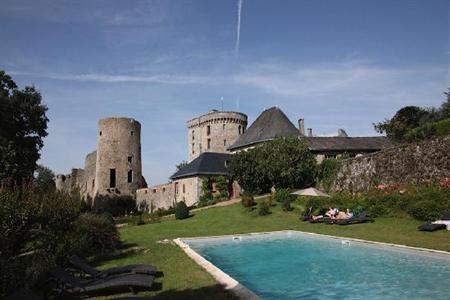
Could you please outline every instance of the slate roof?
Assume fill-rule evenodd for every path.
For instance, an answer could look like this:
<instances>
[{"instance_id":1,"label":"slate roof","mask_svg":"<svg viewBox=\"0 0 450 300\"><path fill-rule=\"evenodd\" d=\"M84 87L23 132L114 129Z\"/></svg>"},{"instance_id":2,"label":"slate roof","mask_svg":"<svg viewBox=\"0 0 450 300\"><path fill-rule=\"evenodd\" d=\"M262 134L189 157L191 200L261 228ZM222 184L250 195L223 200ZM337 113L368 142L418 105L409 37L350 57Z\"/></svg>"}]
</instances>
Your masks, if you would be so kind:
<instances>
[{"instance_id":1,"label":"slate roof","mask_svg":"<svg viewBox=\"0 0 450 300\"><path fill-rule=\"evenodd\" d=\"M230 154L210 152L204 152L199 156L192 161L187 165L178 171L170 177L173 180L181 178L202 175L227 175L229 174L226 167L226 161L232 158Z\"/></svg>"},{"instance_id":2,"label":"slate roof","mask_svg":"<svg viewBox=\"0 0 450 300\"><path fill-rule=\"evenodd\" d=\"M263 142L272 140L280 137L299 136L300 134L299 130L295 127L285 114L277 107L272 107L262 112L249 128L248 128L244 134L240 136L236 142L227 149L231 151Z\"/></svg>"},{"instance_id":3,"label":"slate roof","mask_svg":"<svg viewBox=\"0 0 450 300\"><path fill-rule=\"evenodd\" d=\"M311 151L321 152L330 151L378 151L385 148L391 147L394 145L385 137L302 137L308 144Z\"/></svg>"}]
</instances>

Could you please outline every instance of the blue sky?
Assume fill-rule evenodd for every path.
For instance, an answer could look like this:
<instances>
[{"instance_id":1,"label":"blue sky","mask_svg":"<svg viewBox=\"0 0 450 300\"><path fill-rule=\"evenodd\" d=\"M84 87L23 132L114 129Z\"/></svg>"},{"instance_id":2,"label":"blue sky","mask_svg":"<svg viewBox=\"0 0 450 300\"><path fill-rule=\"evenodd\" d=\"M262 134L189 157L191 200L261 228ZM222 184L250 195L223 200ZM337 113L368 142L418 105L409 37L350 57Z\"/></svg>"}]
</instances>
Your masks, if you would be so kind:
<instances>
[{"instance_id":1,"label":"blue sky","mask_svg":"<svg viewBox=\"0 0 450 300\"><path fill-rule=\"evenodd\" d=\"M242 0L239 54L236 53L238 0L206 1L106 1L0 0L0 69L5 69L21 87L32 83L41 91L45 103L49 108L49 135L46 139L40 163L48 166L58 173L68 173L72 167L83 167L85 154L95 149L97 119L110 116L124 116L136 118L142 125L142 148L143 172L149 184L164 183L173 172L176 164L187 158L187 134L184 121L219 106L223 96L225 110L239 110L247 114L251 123L266 108L277 105L296 123L297 118L304 117L306 127L313 127L315 134L331 134L344 127L351 136L375 135L372 123L393 115L398 108L407 105L437 106L444 100L443 93L450 85L449 72L450 5L448 0L314 0L272 1Z\"/></svg>"}]
</instances>

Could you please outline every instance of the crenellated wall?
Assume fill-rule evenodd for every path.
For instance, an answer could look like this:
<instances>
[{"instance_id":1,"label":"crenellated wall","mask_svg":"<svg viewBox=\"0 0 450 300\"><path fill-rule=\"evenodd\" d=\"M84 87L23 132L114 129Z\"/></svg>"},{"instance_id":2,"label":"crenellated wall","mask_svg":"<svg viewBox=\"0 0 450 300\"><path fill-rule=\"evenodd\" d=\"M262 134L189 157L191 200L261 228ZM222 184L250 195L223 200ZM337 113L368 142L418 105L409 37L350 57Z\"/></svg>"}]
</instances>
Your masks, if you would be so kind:
<instances>
[{"instance_id":1,"label":"crenellated wall","mask_svg":"<svg viewBox=\"0 0 450 300\"><path fill-rule=\"evenodd\" d=\"M450 177L450 136L417 143L402 145L386 149L382 151L350 159L344 161L333 185L333 191L346 190L354 192L366 191L378 184L391 184L395 183L404 184L412 184L437 181Z\"/></svg>"}]
</instances>

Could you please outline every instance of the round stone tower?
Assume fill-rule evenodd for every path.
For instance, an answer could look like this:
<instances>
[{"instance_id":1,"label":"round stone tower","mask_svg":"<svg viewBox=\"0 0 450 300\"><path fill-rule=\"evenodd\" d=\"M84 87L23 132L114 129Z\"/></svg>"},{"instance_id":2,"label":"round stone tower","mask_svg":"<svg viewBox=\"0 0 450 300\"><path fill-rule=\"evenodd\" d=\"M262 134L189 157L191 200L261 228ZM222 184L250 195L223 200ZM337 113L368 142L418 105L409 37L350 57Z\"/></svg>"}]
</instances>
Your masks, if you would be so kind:
<instances>
[{"instance_id":1,"label":"round stone tower","mask_svg":"<svg viewBox=\"0 0 450 300\"><path fill-rule=\"evenodd\" d=\"M188 157L190 162L204 152L211 152L228 153L228 147L232 145L245 131L247 126L247 115L239 112L212 110L206 114L196 118L192 119L187 122L188 134Z\"/></svg>"},{"instance_id":2,"label":"round stone tower","mask_svg":"<svg viewBox=\"0 0 450 300\"><path fill-rule=\"evenodd\" d=\"M137 189L142 187L141 142L140 144L141 126L139 122L133 119L127 118L105 118L98 121L98 135L96 159L94 190L94 195L101 194L134 195Z\"/></svg>"}]
</instances>

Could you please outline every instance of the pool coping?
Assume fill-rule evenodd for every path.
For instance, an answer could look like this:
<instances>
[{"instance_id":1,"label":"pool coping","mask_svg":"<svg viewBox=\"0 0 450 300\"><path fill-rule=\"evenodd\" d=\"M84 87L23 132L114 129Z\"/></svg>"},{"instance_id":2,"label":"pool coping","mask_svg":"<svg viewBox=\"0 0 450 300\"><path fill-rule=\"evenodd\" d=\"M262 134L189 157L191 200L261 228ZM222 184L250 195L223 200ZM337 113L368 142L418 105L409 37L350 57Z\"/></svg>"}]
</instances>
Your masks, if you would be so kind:
<instances>
[{"instance_id":1,"label":"pool coping","mask_svg":"<svg viewBox=\"0 0 450 300\"><path fill-rule=\"evenodd\" d=\"M278 230L280 231L258 232L215 236L189 237L177 238L173 240L175 244L179 246L191 259L203 268L221 284L236 296L241 299L260 299L256 294L229 275L213 264L194 250L187 244L183 240L195 239L198 240L202 239L221 238L243 236L247 236L267 234L296 232L312 236L325 237L340 240L351 241L382 246L390 248L398 248L423 252L430 254L438 254L446 256L450 258L450 252L426 248L408 246L399 244L372 241L354 238L328 235L302 231L298 230Z\"/></svg>"}]
</instances>

